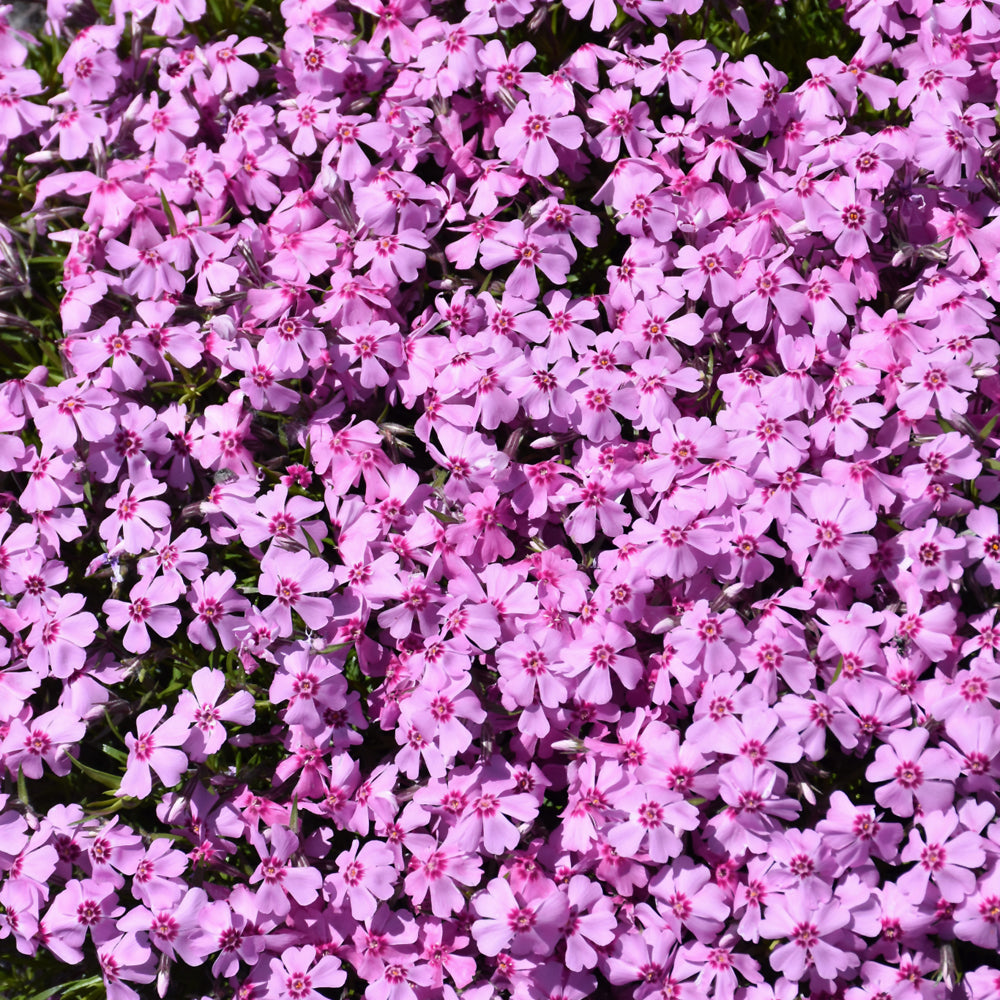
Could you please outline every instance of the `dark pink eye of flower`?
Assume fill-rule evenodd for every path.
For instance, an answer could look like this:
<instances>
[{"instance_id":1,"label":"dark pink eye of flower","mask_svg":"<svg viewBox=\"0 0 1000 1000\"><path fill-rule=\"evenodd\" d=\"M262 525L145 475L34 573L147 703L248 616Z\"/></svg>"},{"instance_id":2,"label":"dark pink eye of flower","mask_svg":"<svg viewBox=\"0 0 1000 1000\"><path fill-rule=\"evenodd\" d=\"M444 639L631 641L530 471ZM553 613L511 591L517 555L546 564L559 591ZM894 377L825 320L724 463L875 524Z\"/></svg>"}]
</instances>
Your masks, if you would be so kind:
<instances>
[{"instance_id":1,"label":"dark pink eye of flower","mask_svg":"<svg viewBox=\"0 0 1000 1000\"><path fill-rule=\"evenodd\" d=\"M712 700L709 706L709 716L714 719L719 719L732 713L733 709L733 703L728 697L720 696Z\"/></svg>"},{"instance_id":2,"label":"dark pink eye of flower","mask_svg":"<svg viewBox=\"0 0 1000 1000\"><path fill-rule=\"evenodd\" d=\"M91 926L99 922L101 918L101 910L100 905L97 901L90 899L85 899L77 906L77 919L80 924L87 926Z\"/></svg>"},{"instance_id":3,"label":"dark pink eye of flower","mask_svg":"<svg viewBox=\"0 0 1000 1000\"><path fill-rule=\"evenodd\" d=\"M519 908L510 912L508 916L508 922L511 929L516 933L523 933L531 930L537 919L536 915L533 910L526 908Z\"/></svg>"},{"instance_id":4,"label":"dark pink eye of flower","mask_svg":"<svg viewBox=\"0 0 1000 1000\"><path fill-rule=\"evenodd\" d=\"M286 990L289 996L294 1000L302 1000L313 993L311 977L304 973L298 973L294 973L286 978Z\"/></svg>"},{"instance_id":5,"label":"dark pink eye of flower","mask_svg":"<svg viewBox=\"0 0 1000 1000\"><path fill-rule=\"evenodd\" d=\"M933 90L940 86L944 79L944 75L940 69L934 68L925 71L920 77L919 84L922 90L927 91Z\"/></svg>"},{"instance_id":6,"label":"dark pink eye of flower","mask_svg":"<svg viewBox=\"0 0 1000 1000\"><path fill-rule=\"evenodd\" d=\"M919 765L913 762L908 761L904 761L899 763L895 771L895 780L901 785L906 788L915 788L920 786L923 781L923 772Z\"/></svg>"},{"instance_id":7,"label":"dark pink eye of flower","mask_svg":"<svg viewBox=\"0 0 1000 1000\"><path fill-rule=\"evenodd\" d=\"M814 924L807 922L803 922L796 925L792 930L789 936L790 940L803 948L808 948L815 947L819 940L818 928Z\"/></svg>"},{"instance_id":8,"label":"dark pink eye of flower","mask_svg":"<svg viewBox=\"0 0 1000 1000\"><path fill-rule=\"evenodd\" d=\"M620 110L611 115L609 121L609 126L614 134L621 136L626 135L633 127L633 116L628 110Z\"/></svg>"},{"instance_id":9,"label":"dark pink eye of flower","mask_svg":"<svg viewBox=\"0 0 1000 1000\"><path fill-rule=\"evenodd\" d=\"M843 533L839 526L834 522L828 521L821 521L816 527L817 541L821 548L828 549L837 547L843 540Z\"/></svg>"},{"instance_id":10,"label":"dark pink eye of flower","mask_svg":"<svg viewBox=\"0 0 1000 1000\"><path fill-rule=\"evenodd\" d=\"M708 82L708 90L714 96L725 96L732 92L734 85L732 77L724 70L719 70L712 75Z\"/></svg>"},{"instance_id":11,"label":"dark pink eye of flower","mask_svg":"<svg viewBox=\"0 0 1000 1000\"><path fill-rule=\"evenodd\" d=\"M929 367L925 373L923 379L923 383L924 387L931 390L935 390L947 384L947 378L943 370L937 367Z\"/></svg>"},{"instance_id":12,"label":"dark pink eye of flower","mask_svg":"<svg viewBox=\"0 0 1000 1000\"><path fill-rule=\"evenodd\" d=\"M549 119L545 116L536 114L532 114L526 120L523 126L523 132L531 141L539 141L543 139L548 135L550 128Z\"/></svg>"},{"instance_id":13,"label":"dark pink eye of flower","mask_svg":"<svg viewBox=\"0 0 1000 1000\"><path fill-rule=\"evenodd\" d=\"M856 204L852 204L847 206L842 210L841 217L844 224L847 228L855 230L862 228L866 222L867 214L863 206Z\"/></svg>"},{"instance_id":14,"label":"dark pink eye of flower","mask_svg":"<svg viewBox=\"0 0 1000 1000\"><path fill-rule=\"evenodd\" d=\"M931 542L925 542L918 547L917 558L921 565L930 567L938 564L941 557L941 551L938 545Z\"/></svg>"}]
</instances>

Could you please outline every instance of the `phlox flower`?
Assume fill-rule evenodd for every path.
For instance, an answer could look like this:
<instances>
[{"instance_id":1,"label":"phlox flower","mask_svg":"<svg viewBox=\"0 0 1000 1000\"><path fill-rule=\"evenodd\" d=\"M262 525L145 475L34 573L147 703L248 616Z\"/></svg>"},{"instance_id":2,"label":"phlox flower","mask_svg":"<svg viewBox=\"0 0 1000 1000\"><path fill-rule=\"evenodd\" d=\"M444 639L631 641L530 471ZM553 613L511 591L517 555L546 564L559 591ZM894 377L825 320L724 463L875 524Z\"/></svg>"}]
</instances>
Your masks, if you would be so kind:
<instances>
[{"instance_id":1,"label":"phlox flower","mask_svg":"<svg viewBox=\"0 0 1000 1000\"><path fill-rule=\"evenodd\" d=\"M355 247L356 262L359 267L369 263L371 279L383 286L394 287L401 282L414 282L426 256L422 251L430 246L427 236L415 229L405 229L395 234L376 236L370 239L360 240Z\"/></svg>"},{"instance_id":2,"label":"phlox flower","mask_svg":"<svg viewBox=\"0 0 1000 1000\"><path fill-rule=\"evenodd\" d=\"M711 942L716 939L730 913L722 889L711 880L711 872L703 866L697 865L688 858L680 858L668 867L664 867L650 882L649 891L659 901L657 910L665 926L680 941L684 927L700 941Z\"/></svg>"},{"instance_id":3,"label":"phlox flower","mask_svg":"<svg viewBox=\"0 0 1000 1000\"><path fill-rule=\"evenodd\" d=\"M209 82L215 92L221 94L227 89L236 95L241 95L255 85L259 77L258 71L239 57L265 52L267 47L261 39L252 37L238 40L236 35L229 35L226 39L208 46L205 54L211 69ZM194 0L195 7L201 0Z\"/></svg>"},{"instance_id":4,"label":"phlox flower","mask_svg":"<svg viewBox=\"0 0 1000 1000\"><path fill-rule=\"evenodd\" d=\"M142 984L152 982L156 977L156 962L153 952L137 934L127 932L112 939L97 949L97 956L108 1000L138 1000L139 994L129 986L127 981Z\"/></svg>"},{"instance_id":5,"label":"phlox flower","mask_svg":"<svg viewBox=\"0 0 1000 1000\"><path fill-rule=\"evenodd\" d=\"M43 446L40 453L31 445L24 453L23 458L19 463L20 470L28 474L28 482L21 491L19 499L20 507L29 514L43 511L48 512L68 503L78 503L82 495L79 475L68 456L56 453L54 448Z\"/></svg>"},{"instance_id":6,"label":"phlox flower","mask_svg":"<svg viewBox=\"0 0 1000 1000\"><path fill-rule=\"evenodd\" d=\"M16 775L20 769L27 778L41 778L43 774L43 760L56 775L64 775L69 772L71 765L67 755L67 749L75 746L85 733L87 725L72 712L64 708L56 708L48 712L24 719L16 717L10 721L6 734L0 742L0 752L9 771Z\"/></svg>"},{"instance_id":7,"label":"phlox flower","mask_svg":"<svg viewBox=\"0 0 1000 1000\"><path fill-rule=\"evenodd\" d=\"M779 828L779 821L788 821L797 816L801 808L798 802L783 796L788 784L784 773L767 763L755 767L746 757L739 757L722 765L719 772L720 784L719 793L727 807L707 824L707 829L728 853L735 854L748 850L756 854L766 853L770 839Z\"/></svg>"},{"instance_id":8,"label":"phlox flower","mask_svg":"<svg viewBox=\"0 0 1000 1000\"><path fill-rule=\"evenodd\" d=\"M620 652L635 644L635 638L627 630L611 621L586 627L578 640L567 646L564 651L561 666L567 677L573 677L578 680L573 693L582 700L598 704L606 704L612 697L612 671L627 690L632 690L637 686L644 673L644 667L638 659Z\"/></svg>"},{"instance_id":9,"label":"phlox flower","mask_svg":"<svg viewBox=\"0 0 1000 1000\"><path fill-rule=\"evenodd\" d=\"M959 830L959 814L953 809L929 812L919 818L920 830L913 829L900 857L903 862L918 862L914 867L900 876L896 882L902 891L916 900L921 900L926 896L928 884L932 879L946 901L959 904L971 895L977 885L974 870L982 866L986 857L982 839L972 830Z\"/></svg>"},{"instance_id":10,"label":"phlox flower","mask_svg":"<svg viewBox=\"0 0 1000 1000\"><path fill-rule=\"evenodd\" d=\"M200 578L208 564L208 557L201 551L206 541L205 536L196 528L186 528L176 539L166 532L158 533L151 547L154 553L139 560L137 566L139 572L143 577L154 576L157 572L183 586L183 578L192 581Z\"/></svg>"},{"instance_id":11,"label":"phlox flower","mask_svg":"<svg viewBox=\"0 0 1000 1000\"><path fill-rule=\"evenodd\" d=\"M82 946L88 934L97 946L105 944L115 938L114 918L122 913L112 884L91 879L73 879L68 880L60 893L55 895L43 919L49 949L64 962L74 963L83 961Z\"/></svg>"},{"instance_id":12,"label":"phlox flower","mask_svg":"<svg viewBox=\"0 0 1000 1000\"><path fill-rule=\"evenodd\" d=\"M411 854L404 886L406 892L414 904L420 906L429 893L431 910L436 917L445 918L462 909L466 900L456 883L469 887L478 886L482 876L482 863L480 859L458 850L448 838L440 844L432 837L421 834L413 834L407 840L407 847Z\"/></svg>"},{"instance_id":13,"label":"phlox flower","mask_svg":"<svg viewBox=\"0 0 1000 1000\"><path fill-rule=\"evenodd\" d=\"M191 23L198 21L205 13L207 0L133 0L131 7L135 17L143 18L153 13L152 29L155 34L171 37L179 36L186 22Z\"/></svg>"},{"instance_id":14,"label":"phlox flower","mask_svg":"<svg viewBox=\"0 0 1000 1000\"><path fill-rule=\"evenodd\" d=\"M868 533L876 524L876 514L867 504L852 498L838 486L821 485L803 494L801 501L802 513L793 513L784 526L783 539L792 552L795 565L800 572L809 571L814 577L839 579L851 573L849 567L858 570L866 567L877 547L876 541Z\"/></svg>"},{"instance_id":15,"label":"phlox flower","mask_svg":"<svg viewBox=\"0 0 1000 1000\"><path fill-rule=\"evenodd\" d=\"M700 665L711 675L726 671L737 664L736 650L747 644L751 635L743 625L737 613L731 607L718 614L711 609L707 600L696 601L681 617L680 624L670 632L670 641L683 662Z\"/></svg>"},{"instance_id":16,"label":"phlox flower","mask_svg":"<svg viewBox=\"0 0 1000 1000\"><path fill-rule=\"evenodd\" d=\"M532 93L528 99L519 101L513 112L502 127L497 130L495 137L501 159L513 164L520 156L520 165L525 174L535 177L542 177L555 173L559 166L559 157L554 148L553 143L569 149L578 149L583 142L584 128L580 119L572 115L552 115L542 92Z\"/></svg>"},{"instance_id":17,"label":"phlox flower","mask_svg":"<svg viewBox=\"0 0 1000 1000\"><path fill-rule=\"evenodd\" d=\"M889 735L888 742L878 747L873 764L869 765L865 773L867 780L875 782L889 782L875 789L876 802L902 817L912 816L918 806L922 811L943 810L951 805L954 795L954 783L960 772L960 762L957 754L948 746L926 749L930 734L926 728L897 730Z\"/></svg>"},{"instance_id":18,"label":"phlox flower","mask_svg":"<svg viewBox=\"0 0 1000 1000\"><path fill-rule=\"evenodd\" d=\"M317 959L317 950L312 944L299 947L286 947L278 957L270 958L268 988L269 994L278 1000L328 1000L328 994L317 992L318 989L334 989L342 986L346 980L346 973L339 958L331 954L325 954Z\"/></svg>"},{"instance_id":19,"label":"phlox flower","mask_svg":"<svg viewBox=\"0 0 1000 1000\"><path fill-rule=\"evenodd\" d=\"M143 577L131 589L128 602L109 597L102 606L109 628L117 630L127 626L121 645L130 652L141 654L149 651L152 641L149 634L149 629L165 638L174 634L181 622L181 613L173 604L183 590L175 580L162 577Z\"/></svg>"},{"instance_id":20,"label":"phlox flower","mask_svg":"<svg viewBox=\"0 0 1000 1000\"><path fill-rule=\"evenodd\" d=\"M385 844L377 841L370 841L362 845L356 840L349 849L340 853L336 860L337 870L325 880L333 904L346 900L355 919L367 924L375 914L379 900L389 899L394 893L397 874L393 852Z\"/></svg>"},{"instance_id":21,"label":"phlox flower","mask_svg":"<svg viewBox=\"0 0 1000 1000\"><path fill-rule=\"evenodd\" d=\"M734 110L739 121L748 122L754 119L763 105L763 95L745 81L745 71L741 68L733 68L727 63L728 56L724 54L714 71L708 73L703 64L699 65L700 79L692 99L691 110L697 120L702 124L721 128L729 125Z\"/></svg>"},{"instance_id":22,"label":"phlox flower","mask_svg":"<svg viewBox=\"0 0 1000 1000\"><path fill-rule=\"evenodd\" d=\"M165 720L166 706L141 712L135 723L136 735L126 734L125 743L128 750L128 760L118 793L140 799L147 798L151 789L151 771L155 773L167 788L177 784L188 765L187 755L178 748L187 740L191 722L183 717L173 716Z\"/></svg>"},{"instance_id":23,"label":"phlox flower","mask_svg":"<svg viewBox=\"0 0 1000 1000\"><path fill-rule=\"evenodd\" d=\"M638 518L628 536L630 542L641 546L635 556L636 564L644 568L653 578L667 578L676 580L695 576L720 550L722 543L720 533L710 522L706 523L692 511L678 509L662 503L654 523Z\"/></svg>"},{"instance_id":24,"label":"phlox flower","mask_svg":"<svg viewBox=\"0 0 1000 1000\"><path fill-rule=\"evenodd\" d=\"M505 950L515 957L551 954L569 912L567 897L560 892L553 892L541 897L528 900L518 900L507 881L496 877L474 900L474 909L479 918L472 924L472 934L480 951L485 955L494 956Z\"/></svg>"},{"instance_id":25,"label":"phlox flower","mask_svg":"<svg viewBox=\"0 0 1000 1000\"><path fill-rule=\"evenodd\" d=\"M229 722L241 726L251 725L255 716L254 696L248 691L238 691L220 702L225 685L225 677L221 670L204 667L196 671L191 679L191 690L181 691L173 718L184 720L191 728L183 746L193 760L202 760L221 749L226 737L226 731L223 722Z\"/></svg>"},{"instance_id":26,"label":"phlox flower","mask_svg":"<svg viewBox=\"0 0 1000 1000\"><path fill-rule=\"evenodd\" d=\"M969 405L969 392L977 388L977 380L968 364L954 359L953 355L944 348L919 357L901 371L900 380L907 385L900 391L897 402L900 409L912 420L918 420L930 411L947 420L954 416L966 413Z\"/></svg>"},{"instance_id":27,"label":"phlox flower","mask_svg":"<svg viewBox=\"0 0 1000 1000\"><path fill-rule=\"evenodd\" d=\"M849 945L850 937L846 937L846 929L851 921L851 911L836 897L826 901L818 901L803 890L797 888L788 891L768 906L760 925L761 934L765 939L785 941L770 953L770 962L773 969L793 981L803 981L808 971L824 981L833 982L842 974L861 963Z\"/></svg>"},{"instance_id":28,"label":"phlox flower","mask_svg":"<svg viewBox=\"0 0 1000 1000\"><path fill-rule=\"evenodd\" d=\"M52 127L42 139L43 143L47 145L58 139L59 156L65 161L86 157L96 139L103 139L107 133L107 126L102 119L85 108L71 104L65 94L52 99L51 103L70 104L55 116Z\"/></svg>"},{"instance_id":29,"label":"phlox flower","mask_svg":"<svg viewBox=\"0 0 1000 1000\"><path fill-rule=\"evenodd\" d=\"M50 675L60 678L68 678L83 667L87 656L87 650L93 641L97 630L97 619L91 612L84 611L85 599L83 595L76 593L60 595L53 606L45 608L44 612L34 624L25 642L28 648L27 666L41 677Z\"/></svg>"},{"instance_id":30,"label":"phlox flower","mask_svg":"<svg viewBox=\"0 0 1000 1000\"><path fill-rule=\"evenodd\" d=\"M711 942L692 942L681 945L676 954L671 975L686 980L692 977L691 985L699 992L695 995L710 995L721 1000L734 1000L739 988L738 974L751 983L759 983L763 980L758 963L748 955L735 950L737 942L735 935L729 933Z\"/></svg>"},{"instance_id":31,"label":"phlox flower","mask_svg":"<svg viewBox=\"0 0 1000 1000\"><path fill-rule=\"evenodd\" d=\"M595 967L598 961L598 948L606 948L614 941L617 924L610 899L604 895L600 885L583 875L576 874L571 877L566 887L566 898L569 905L568 921L563 931L566 943L565 963L568 969L577 972Z\"/></svg>"},{"instance_id":32,"label":"phlox flower","mask_svg":"<svg viewBox=\"0 0 1000 1000\"><path fill-rule=\"evenodd\" d=\"M513 220L500 227L494 236L483 240L481 248L481 266L492 269L512 261L517 261L514 271L506 280L506 288L512 295L527 300L535 300L540 293L535 269L539 268L549 280L557 284L564 284L569 272L571 261L565 248L566 241L558 237L541 235L527 229L522 220Z\"/></svg>"},{"instance_id":33,"label":"phlox flower","mask_svg":"<svg viewBox=\"0 0 1000 1000\"><path fill-rule=\"evenodd\" d=\"M202 927L201 918L209 899L204 890L197 887L186 889L169 883L159 883L150 889L147 905L134 908L118 920L117 925L120 930L148 935L148 939L159 951L173 959L179 958L191 966L199 966L214 949L211 935Z\"/></svg>"},{"instance_id":34,"label":"phlox flower","mask_svg":"<svg viewBox=\"0 0 1000 1000\"><path fill-rule=\"evenodd\" d=\"M632 105L631 91L625 90L605 90L597 94L591 99L588 113L591 118L605 126L592 141L602 159L613 163L618 159L622 142L631 157L646 157L653 148L648 133L652 126L647 105L643 102Z\"/></svg>"},{"instance_id":35,"label":"phlox flower","mask_svg":"<svg viewBox=\"0 0 1000 1000\"><path fill-rule=\"evenodd\" d=\"M250 885L261 883L255 894L256 903L260 913L272 915L277 918L285 917L292 908L292 900L300 906L306 906L316 899L322 884L322 875L314 868L289 865L289 859L299 848L299 838L286 827L271 827L268 832L270 844L266 844L258 837L254 838L254 845L261 858L261 862L250 877Z\"/></svg>"},{"instance_id":36,"label":"phlox flower","mask_svg":"<svg viewBox=\"0 0 1000 1000\"><path fill-rule=\"evenodd\" d=\"M976 568L977 579L984 583L988 582L995 587L1000 587L1000 523L996 510L991 507L983 506L971 511L966 517L966 524L976 535L970 539L970 551L973 558L981 561Z\"/></svg>"},{"instance_id":37,"label":"phlox flower","mask_svg":"<svg viewBox=\"0 0 1000 1000\"><path fill-rule=\"evenodd\" d=\"M955 609L947 603L923 609L923 594L917 590L916 595L908 594L904 614L886 613L882 639L893 638L910 643L934 661L939 661L953 650L953 637L955 633Z\"/></svg>"},{"instance_id":38,"label":"phlox flower","mask_svg":"<svg viewBox=\"0 0 1000 1000\"><path fill-rule=\"evenodd\" d=\"M353 363L360 365L359 382L364 388L371 389L388 384L391 370L402 364L404 359L403 344L397 325L379 320L362 326L348 325L340 328L339 333L347 342L347 352Z\"/></svg>"},{"instance_id":39,"label":"phlox flower","mask_svg":"<svg viewBox=\"0 0 1000 1000\"><path fill-rule=\"evenodd\" d=\"M734 294L733 315L737 321L746 325L750 330L757 331L764 329L776 313L782 323L789 327L801 318L806 302L805 295L799 289L802 281L792 268L779 259L768 263L762 260L750 260L738 280Z\"/></svg>"},{"instance_id":40,"label":"phlox flower","mask_svg":"<svg viewBox=\"0 0 1000 1000\"><path fill-rule=\"evenodd\" d=\"M882 424L887 410L878 402L859 402L872 394L873 386L851 385L842 388L828 398L825 409L818 420L811 425L811 431L814 441L822 447L827 447L832 441L834 452L839 456L849 457L863 451L869 440L869 432L863 428L879 428Z\"/></svg>"},{"instance_id":41,"label":"phlox flower","mask_svg":"<svg viewBox=\"0 0 1000 1000\"><path fill-rule=\"evenodd\" d=\"M540 635L519 633L512 641L505 643L497 649L497 660L500 677L498 682L504 705L508 710L529 709L537 702L549 709L558 707L565 698L568 690L566 670L560 656L562 643L558 633L547 631Z\"/></svg>"},{"instance_id":42,"label":"phlox flower","mask_svg":"<svg viewBox=\"0 0 1000 1000\"><path fill-rule=\"evenodd\" d=\"M505 773L509 769L493 763L487 767L477 794L470 796L451 835L456 848L472 853L486 852L493 855L501 855L513 849L520 840L520 833L512 820L524 823L532 821L538 814L539 802L533 794L518 790L515 782Z\"/></svg>"},{"instance_id":43,"label":"phlox flower","mask_svg":"<svg viewBox=\"0 0 1000 1000\"><path fill-rule=\"evenodd\" d=\"M967 897L955 913L955 935L959 940L968 941L985 949L996 950L1000 945L1000 865L994 863L986 875L979 880L974 892Z\"/></svg>"},{"instance_id":44,"label":"phlox flower","mask_svg":"<svg viewBox=\"0 0 1000 1000\"><path fill-rule=\"evenodd\" d=\"M310 629L320 629L325 625L333 611L332 601L325 597L309 596L318 593L329 593L335 580L323 560L312 557L308 551L301 550L292 552L272 547L261 563L262 574L258 585L261 594L275 597L275 601L266 609L265 614L278 628L281 635L290 635L293 629L291 615L293 609Z\"/></svg>"},{"instance_id":45,"label":"phlox flower","mask_svg":"<svg viewBox=\"0 0 1000 1000\"><path fill-rule=\"evenodd\" d=\"M962 576L967 552L967 544L950 529L940 525L936 518L930 518L921 528L902 532L898 537L906 557L900 567L912 575L915 585L925 592L946 590Z\"/></svg>"},{"instance_id":46,"label":"phlox flower","mask_svg":"<svg viewBox=\"0 0 1000 1000\"><path fill-rule=\"evenodd\" d=\"M126 480L115 496L107 501L106 505L114 512L100 523L99 534L110 550L121 542L126 552L137 554L152 547L155 538L154 529L165 529L169 522L169 507L164 501L150 499L166 492L166 484L152 479L147 479L134 483Z\"/></svg>"},{"instance_id":47,"label":"phlox flower","mask_svg":"<svg viewBox=\"0 0 1000 1000\"><path fill-rule=\"evenodd\" d=\"M463 522L449 528L448 534L457 555L469 556L476 552L482 560L489 563L509 558L514 554L515 547L511 537L515 524L508 500L501 498L495 486L488 486L482 493L473 493L462 509Z\"/></svg>"},{"instance_id":48,"label":"phlox flower","mask_svg":"<svg viewBox=\"0 0 1000 1000\"><path fill-rule=\"evenodd\" d=\"M634 80L642 95L647 96L657 91L665 80L672 105L679 109L687 107L698 92L699 83L707 78L716 58L702 39L686 39L671 48L667 34L657 33L652 44L636 47L635 54L648 61L636 72Z\"/></svg>"}]
</instances>

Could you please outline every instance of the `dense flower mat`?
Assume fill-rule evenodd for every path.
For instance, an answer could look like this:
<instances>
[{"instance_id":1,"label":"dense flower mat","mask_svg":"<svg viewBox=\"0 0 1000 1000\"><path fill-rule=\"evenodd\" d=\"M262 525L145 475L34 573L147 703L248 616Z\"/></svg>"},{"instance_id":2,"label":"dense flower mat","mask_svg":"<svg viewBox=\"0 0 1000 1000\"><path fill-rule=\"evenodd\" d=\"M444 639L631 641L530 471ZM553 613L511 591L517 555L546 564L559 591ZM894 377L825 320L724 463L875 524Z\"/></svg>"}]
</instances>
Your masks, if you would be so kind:
<instances>
[{"instance_id":1,"label":"dense flower mat","mask_svg":"<svg viewBox=\"0 0 1000 1000\"><path fill-rule=\"evenodd\" d=\"M49 0L47 30L34 40L0 21L0 142L3 152L0 588L0 985L4 996L427 1000L434 997L927 1000L1000 998L1000 679L997 355L1000 9L981 0L852 0L834 11L810 0L736 5L698 0L466 0L239 0Z\"/></svg>"}]
</instances>

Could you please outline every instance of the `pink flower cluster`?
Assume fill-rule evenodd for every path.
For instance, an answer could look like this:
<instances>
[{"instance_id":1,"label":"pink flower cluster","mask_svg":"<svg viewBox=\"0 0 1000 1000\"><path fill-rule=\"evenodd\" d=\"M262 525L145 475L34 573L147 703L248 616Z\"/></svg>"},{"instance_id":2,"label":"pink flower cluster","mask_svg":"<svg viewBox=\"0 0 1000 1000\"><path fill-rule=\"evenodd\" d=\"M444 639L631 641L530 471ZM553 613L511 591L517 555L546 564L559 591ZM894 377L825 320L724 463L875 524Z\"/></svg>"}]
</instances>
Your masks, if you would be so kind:
<instances>
[{"instance_id":1,"label":"pink flower cluster","mask_svg":"<svg viewBox=\"0 0 1000 1000\"><path fill-rule=\"evenodd\" d=\"M111 1000L149 995L304 1000L363 994L366 1000L648 998L924 1000L1000 998L1000 529L998 525L1000 194L996 117L1000 15L983 0L847 0L853 55L810 60L802 84L754 55L732 58L697 36L703 0L571 0L546 8L519 0L283 0L281 45L254 36L197 40L206 0L112 0L109 23L86 23L88 3L48 0L49 28L65 51L54 95L25 63L30 40L1 24L0 145L41 171L31 225L64 248L62 371L41 367L0 384L0 464L6 491L0 522L0 934L23 955L98 966ZM70 778L105 781L109 804L59 797Z\"/></svg>"}]
</instances>

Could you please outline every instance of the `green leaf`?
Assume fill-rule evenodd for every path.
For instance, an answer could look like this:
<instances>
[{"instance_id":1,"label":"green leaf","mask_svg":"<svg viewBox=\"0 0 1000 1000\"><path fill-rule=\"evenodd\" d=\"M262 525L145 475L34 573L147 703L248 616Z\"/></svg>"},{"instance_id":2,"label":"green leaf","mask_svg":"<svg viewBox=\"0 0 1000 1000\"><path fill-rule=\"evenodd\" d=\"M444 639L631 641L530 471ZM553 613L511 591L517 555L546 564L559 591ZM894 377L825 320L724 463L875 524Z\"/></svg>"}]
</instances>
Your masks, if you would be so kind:
<instances>
[{"instance_id":1,"label":"green leaf","mask_svg":"<svg viewBox=\"0 0 1000 1000\"><path fill-rule=\"evenodd\" d=\"M64 996L70 994L97 989L103 986L103 977L96 975L46 989L27 997L26 1000L46 1000L60 992Z\"/></svg>"},{"instance_id":2,"label":"green leaf","mask_svg":"<svg viewBox=\"0 0 1000 1000\"><path fill-rule=\"evenodd\" d=\"M167 219L170 235L176 238L178 230L172 209L162 188L159 192L161 204Z\"/></svg>"},{"instance_id":3,"label":"green leaf","mask_svg":"<svg viewBox=\"0 0 1000 1000\"><path fill-rule=\"evenodd\" d=\"M70 754L66 754L73 765L85 774L105 787L110 788L119 788L121 781L121 777L96 769L82 763Z\"/></svg>"},{"instance_id":4,"label":"green leaf","mask_svg":"<svg viewBox=\"0 0 1000 1000\"><path fill-rule=\"evenodd\" d=\"M127 764L128 754L120 749L104 744L103 743L102 748L105 753L121 764Z\"/></svg>"}]
</instances>

